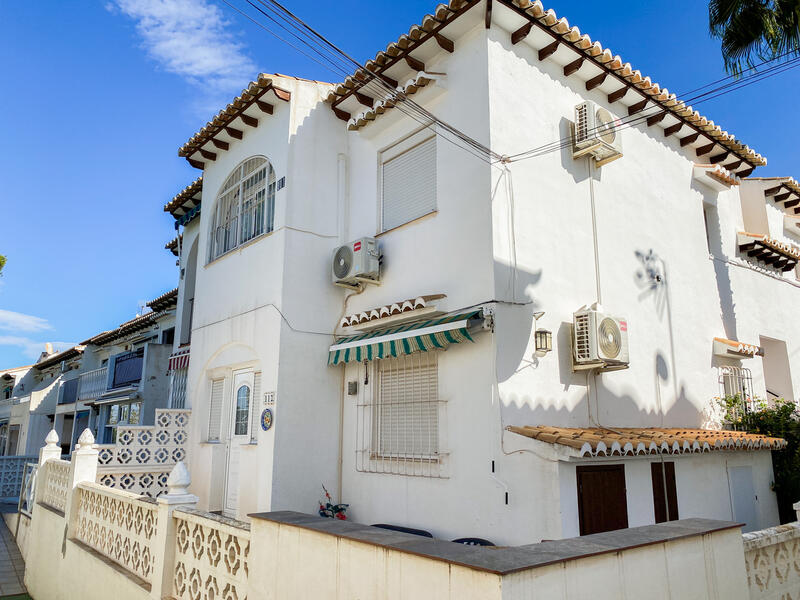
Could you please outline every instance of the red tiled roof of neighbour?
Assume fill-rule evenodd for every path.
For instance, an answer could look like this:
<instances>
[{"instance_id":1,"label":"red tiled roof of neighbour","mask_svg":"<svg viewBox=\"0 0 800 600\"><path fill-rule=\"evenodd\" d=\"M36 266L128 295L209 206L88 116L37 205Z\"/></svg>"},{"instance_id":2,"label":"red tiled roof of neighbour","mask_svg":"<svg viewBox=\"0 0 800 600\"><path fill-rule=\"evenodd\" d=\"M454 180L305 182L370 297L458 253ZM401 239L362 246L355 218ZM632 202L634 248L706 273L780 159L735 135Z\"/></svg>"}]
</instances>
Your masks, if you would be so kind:
<instances>
[{"instance_id":1,"label":"red tiled roof of neighbour","mask_svg":"<svg viewBox=\"0 0 800 600\"><path fill-rule=\"evenodd\" d=\"M165 315L169 309L174 308L177 304L178 287L172 290L147 303L147 305L152 311L136 317L120 325L115 329L103 332L92 337L81 343L85 345L91 344L101 345L146 328L153 324L155 324L157 320Z\"/></svg>"},{"instance_id":2,"label":"red tiled roof of neighbour","mask_svg":"<svg viewBox=\"0 0 800 600\"><path fill-rule=\"evenodd\" d=\"M704 452L714 450L745 450L778 449L784 448L787 444L785 440L751 433L736 431L683 428L580 428L541 426L507 427L508 431L540 441L559 445L574 449L582 457L622 455L656 454L666 453L673 454Z\"/></svg>"},{"instance_id":3,"label":"red tiled roof of neighbour","mask_svg":"<svg viewBox=\"0 0 800 600\"><path fill-rule=\"evenodd\" d=\"M182 235L177 236L167 243L164 248L170 251L175 257L179 256L178 247L179 242L179 238L182 238Z\"/></svg>"},{"instance_id":4,"label":"red tiled roof of neighbour","mask_svg":"<svg viewBox=\"0 0 800 600\"><path fill-rule=\"evenodd\" d=\"M201 176L194 181L180 192L169 202L164 207L164 211L170 213L175 217L179 217L195 206L201 203L203 177ZM192 205L187 207L188 203Z\"/></svg>"},{"instance_id":5,"label":"red tiled roof of neighbour","mask_svg":"<svg viewBox=\"0 0 800 600\"><path fill-rule=\"evenodd\" d=\"M575 75L591 64L591 79L585 81L587 90L598 88L609 78L623 86L607 93L609 104L624 101L627 117L647 111L647 126L662 124L665 135L681 135L681 146L687 145L700 156L708 155L712 163L731 161L725 167L743 177L748 176L756 166L766 165L766 159L700 114L667 90L643 75L610 50L569 24L566 18L558 18L553 9L545 10L540 0L496 0L493 6L502 6L513 12L518 28L510 37L513 45L527 38L534 28L546 34L547 44L538 48L540 61L546 59L565 47L570 49L569 62L564 68L564 77ZM447 52L454 52L454 40L448 37L448 26L475 6L484 5L486 26L491 26L491 5L479 0L450 0L445 4L438 5L434 14L425 15L419 25L413 25L407 33L402 35L341 83L336 85L327 98L337 116L351 123L352 114L339 105L353 96L368 106L377 99L365 93L376 76L393 87L399 86L398 81L408 79L408 72L424 72L426 64L418 58L423 53L430 55L437 45ZM415 51L418 57L410 56Z\"/></svg>"},{"instance_id":6,"label":"red tiled roof of neighbour","mask_svg":"<svg viewBox=\"0 0 800 600\"><path fill-rule=\"evenodd\" d=\"M176 306L177 302L178 288L175 288L167 292L145 304L154 311L161 311Z\"/></svg>"},{"instance_id":7,"label":"red tiled roof of neighbour","mask_svg":"<svg viewBox=\"0 0 800 600\"><path fill-rule=\"evenodd\" d=\"M78 345L54 354L38 362L33 366L38 370L43 370L61 363L62 361L71 359L81 355L83 353L85 346L83 345Z\"/></svg>"}]
</instances>

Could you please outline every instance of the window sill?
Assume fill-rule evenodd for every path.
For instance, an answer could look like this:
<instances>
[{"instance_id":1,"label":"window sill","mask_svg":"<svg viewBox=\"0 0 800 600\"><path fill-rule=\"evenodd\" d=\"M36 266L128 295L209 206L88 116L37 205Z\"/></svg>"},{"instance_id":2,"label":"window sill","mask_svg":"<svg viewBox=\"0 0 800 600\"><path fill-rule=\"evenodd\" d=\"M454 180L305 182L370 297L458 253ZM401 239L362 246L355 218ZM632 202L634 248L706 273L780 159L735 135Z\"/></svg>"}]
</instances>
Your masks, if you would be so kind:
<instances>
[{"instance_id":1,"label":"window sill","mask_svg":"<svg viewBox=\"0 0 800 600\"><path fill-rule=\"evenodd\" d=\"M379 232L375 235L376 239L385 235L412 225L416 224L421 221L426 220L435 216L438 215L438 209L430 212L426 214L407 222L384 231Z\"/></svg>"},{"instance_id":2,"label":"window sill","mask_svg":"<svg viewBox=\"0 0 800 600\"><path fill-rule=\"evenodd\" d=\"M266 232L252 238L246 242L237 246L234 248L216 257L204 265L205 269L216 263L228 257L238 253L242 250L261 240L271 236L276 233L276 229L271 230L273 231Z\"/></svg>"}]
</instances>

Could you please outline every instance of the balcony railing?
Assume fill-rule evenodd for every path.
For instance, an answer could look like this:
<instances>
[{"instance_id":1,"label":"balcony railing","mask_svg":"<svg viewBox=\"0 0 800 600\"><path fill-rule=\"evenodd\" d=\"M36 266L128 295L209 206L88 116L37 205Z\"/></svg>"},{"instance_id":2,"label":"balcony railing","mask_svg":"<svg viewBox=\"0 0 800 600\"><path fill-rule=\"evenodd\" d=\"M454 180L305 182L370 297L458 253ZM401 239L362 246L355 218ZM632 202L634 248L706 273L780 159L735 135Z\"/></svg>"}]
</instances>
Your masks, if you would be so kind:
<instances>
[{"instance_id":1,"label":"balcony railing","mask_svg":"<svg viewBox=\"0 0 800 600\"><path fill-rule=\"evenodd\" d=\"M102 368L89 371L81 375L79 379L78 400L83 401L96 399L106 390L107 378L107 367Z\"/></svg>"}]
</instances>

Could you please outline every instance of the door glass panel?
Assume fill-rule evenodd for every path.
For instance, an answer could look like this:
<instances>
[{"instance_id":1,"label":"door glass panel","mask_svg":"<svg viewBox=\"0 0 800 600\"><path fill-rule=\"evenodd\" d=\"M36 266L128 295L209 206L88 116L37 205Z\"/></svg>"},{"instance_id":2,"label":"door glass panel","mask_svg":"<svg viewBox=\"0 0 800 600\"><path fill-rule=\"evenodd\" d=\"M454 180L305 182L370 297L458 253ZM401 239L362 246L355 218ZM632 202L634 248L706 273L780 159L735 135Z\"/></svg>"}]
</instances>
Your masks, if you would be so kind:
<instances>
[{"instance_id":1,"label":"door glass panel","mask_svg":"<svg viewBox=\"0 0 800 600\"><path fill-rule=\"evenodd\" d=\"M119 405L114 405L110 407L108 418L108 424L112 425L117 423L119 420L119 412L120 408Z\"/></svg>"},{"instance_id":2,"label":"door glass panel","mask_svg":"<svg viewBox=\"0 0 800 600\"><path fill-rule=\"evenodd\" d=\"M138 425L140 422L141 407L141 403L135 402L130 405L129 423L132 425Z\"/></svg>"},{"instance_id":3,"label":"door glass panel","mask_svg":"<svg viewBox=\"0 0 800 600\"><path fill-rule=\"evenodd\" d=\"M242 385L237 392L235 418L235 435L246 435L248 432L248 422L250 399L250 387L246 385Z\"/></svg>"}]
</instances>

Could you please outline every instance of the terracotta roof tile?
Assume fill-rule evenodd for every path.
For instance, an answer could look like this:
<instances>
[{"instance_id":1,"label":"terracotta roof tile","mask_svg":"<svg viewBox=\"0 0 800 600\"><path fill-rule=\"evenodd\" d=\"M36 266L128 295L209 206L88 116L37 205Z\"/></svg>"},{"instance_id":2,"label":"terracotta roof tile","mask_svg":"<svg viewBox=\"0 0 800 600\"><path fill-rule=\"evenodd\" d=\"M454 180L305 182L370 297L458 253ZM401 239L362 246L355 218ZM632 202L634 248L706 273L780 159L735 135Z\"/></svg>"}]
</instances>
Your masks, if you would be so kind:
<instances>
[{"instance_id":1,"label":"terracotta roof tile","mask_svg":"<svg viewBox=\"0 0 800 600\"><path fill-rule=\"evenodd\" d=\"M446 297L444 294L436 294L417 297L405 300L345 316L340 322L340 327L354 326L363 323L427 307L428 303Z\"/></svg>"},{"instance_id":2,"label":"terracotta roof tile","mask_svg":"<svg viewBox=\"0 0 800 600\"><path fill-rule=\"evenodd\" d=\"M672 428L579 428L540 426L507 427L508 431L547 443L556 444L574 449L580 457L623 455L658 454L662 453L675 454L702 452L717 450L745 450L780 449L786 446L786 440L739 431Z\"/></svg>"},{"instance_id":3,"label":"terracotta roof tile","mask_svg":"<svg viewBox=\"0 0 800 600\"><path fill-rule=\"evenodd\" d=\"M169 202L164 207L164 211L170 213L177 218L195 206L201 203L203 177L201 176L180 192ZM192 206L185 206L190 203Z\"/></svg>"}]
</instances>

